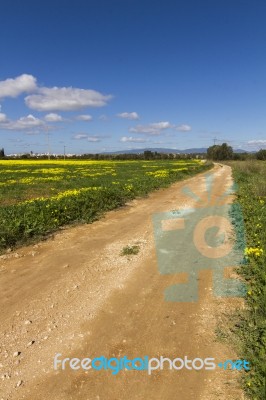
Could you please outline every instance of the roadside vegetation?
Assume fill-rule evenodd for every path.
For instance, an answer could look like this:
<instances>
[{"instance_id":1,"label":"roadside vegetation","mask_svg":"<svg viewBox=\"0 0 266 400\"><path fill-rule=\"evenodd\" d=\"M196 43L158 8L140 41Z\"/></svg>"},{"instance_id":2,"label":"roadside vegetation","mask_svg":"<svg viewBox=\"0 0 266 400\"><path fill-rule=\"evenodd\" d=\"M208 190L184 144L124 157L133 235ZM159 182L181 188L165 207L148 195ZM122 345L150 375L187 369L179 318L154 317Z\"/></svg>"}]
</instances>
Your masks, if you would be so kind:
<instances>
[{"instance_id":1,"label":"roadside vegetation","mask_svg":"<svg viewBox=\"0 0 266 400\"><path fill-rule=\"evenodd\" d=\"M238 344L240 353L242 358L250 362L250 371L244 374L243 383L246 392L250 399L255 400L265 400L266 396L266 384L265 380L266 374L266 161L253 161L239 161L230 163L233 169L233 177L238 186L237 193L236 203L240 204L244 218L246 247L244 257L244 262L239 269L239 273L246 283L247 289L247 293L245 301L246 305L244 311L240 311L230 319L235 322L231 328L231 337L228 338L232 341L232 333Z\"/></svg>"},{"instance_id":2,"label":"roadside vegetation","mask_svg":"<svg viewBox=\"0 0 266 400\"><path fill-rule=\"evenodd\" d=\"M56 160L0 160L0 251L43 237L65 225L77 222L89 223L99 218L104 212L123 205L129 200L139 196L145 196L151 191L168 186L174 182L211 168L212 164L193 159L185 160L120 161Z\"/></svg>"},{"instance_id":3,"label":"roadside vegetation","mask_svg":"<svg viewBox=\"0 0 266 400\"><path fill-rule=\"evenodd\" d=\"M140 247L141 246L135 245L128 245L124 247L121 252L121 256L128 255L135 255L139 253Z\"/></svg>"}]
</instances>

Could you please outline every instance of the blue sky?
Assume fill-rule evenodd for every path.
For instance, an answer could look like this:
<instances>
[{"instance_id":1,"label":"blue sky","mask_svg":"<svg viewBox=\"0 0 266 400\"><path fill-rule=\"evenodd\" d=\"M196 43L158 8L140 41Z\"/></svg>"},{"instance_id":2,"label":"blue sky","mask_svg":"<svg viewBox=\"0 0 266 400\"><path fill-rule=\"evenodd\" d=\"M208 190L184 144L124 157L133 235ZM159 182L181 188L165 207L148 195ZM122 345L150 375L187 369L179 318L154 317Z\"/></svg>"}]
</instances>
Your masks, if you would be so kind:
<instances>
[{"instance_id":1,"label":"blue sky","mask_svg":"<svg viewBox=\"0 0 266 400\"><path fill-rule=\"evenodd\" d=\"M66 2L59 0L40 2L29 0L1 1L0 25L0 147L4 147L7 153L31 151L36 152L47 152L49 138L51 152L62 153L65 145L68 153L96 152L149 147L162 147L183 149L194 147L209 147L217 137L217 143L226 141L234 147L253 150L266 147L266 4L264 0L183 1L161 0L79 0Z\"/></svg>"}]
</instances>

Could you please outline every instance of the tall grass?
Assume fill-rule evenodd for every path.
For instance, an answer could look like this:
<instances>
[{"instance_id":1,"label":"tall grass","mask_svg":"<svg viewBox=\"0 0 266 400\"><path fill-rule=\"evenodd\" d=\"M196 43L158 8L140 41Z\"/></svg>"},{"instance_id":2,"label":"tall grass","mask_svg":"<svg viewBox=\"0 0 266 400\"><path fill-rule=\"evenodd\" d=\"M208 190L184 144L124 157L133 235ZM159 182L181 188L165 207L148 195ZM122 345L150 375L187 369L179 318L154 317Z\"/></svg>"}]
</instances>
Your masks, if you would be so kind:
<instances>
[{"instance_id":1,"label":"tall grass","mask_svg":"<svg viewBox=\"0 0 266 400\"><path fill-rule=\"evenodd\" d=\"M244 311L240 312L237 316L237 320L233 329L234 334L240 341L240 349L242 357L250 362L250 371L246 373L243 379L244 388L250 399L255 400L266 400L266 297L266 161L248 161L240 162L232 162L234 180L238 185L238 189L236 202L241 205L243 211L247 245L245 258L245 262L241 267L239 272L247 284L246 306Z\"/></svg>"}]
</instances>

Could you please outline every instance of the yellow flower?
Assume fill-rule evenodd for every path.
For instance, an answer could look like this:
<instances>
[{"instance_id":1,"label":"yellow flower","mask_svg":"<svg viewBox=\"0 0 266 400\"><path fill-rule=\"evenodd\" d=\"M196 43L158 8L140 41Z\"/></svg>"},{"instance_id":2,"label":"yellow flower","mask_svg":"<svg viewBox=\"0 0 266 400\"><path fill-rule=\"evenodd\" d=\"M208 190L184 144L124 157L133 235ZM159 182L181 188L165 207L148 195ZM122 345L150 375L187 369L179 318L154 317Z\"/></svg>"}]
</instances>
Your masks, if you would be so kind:
<instances>
[{"instance_id":1,"label":"yellow flower","mask_svg":"<svg viewBox=\"0 0 266 400\"><path fill-rule=\"evenodd\" d=\"M256 247L248 247L250 248L246 248L244 252L245 256L252 256L259 257L263 255L264 251L262 248Z\"/></svg>"}]
</instances>

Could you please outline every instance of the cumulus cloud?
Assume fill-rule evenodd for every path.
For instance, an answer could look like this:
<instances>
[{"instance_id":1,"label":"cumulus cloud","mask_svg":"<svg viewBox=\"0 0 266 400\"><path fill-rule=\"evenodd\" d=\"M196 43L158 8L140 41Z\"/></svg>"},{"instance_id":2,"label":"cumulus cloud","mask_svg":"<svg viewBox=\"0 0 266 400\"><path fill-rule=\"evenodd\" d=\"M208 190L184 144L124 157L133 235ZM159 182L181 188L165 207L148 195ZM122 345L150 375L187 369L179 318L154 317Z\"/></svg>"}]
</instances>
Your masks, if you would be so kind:
<instances>
[{"instance_id":1,"label":"cumulus cloud","mask_svg":"<svg viewBox=\"0 0 266 400\"><path fill-rule=\"evenodd\" d=\"M0 121L0 128L11 130L28 131L35 128L45 128L46 126L44 122L30 114L28 116L22 117L17 120L13 121L11 120L5 119L5 121Z\"/></svg>"},{"instance_id":2,"label":"cumulus cloud","mask_svg":"<svg viewBox=\"0 0 266 400\"><path fill-rule=\"evenodd\" d=\"M44 119L46 120L44 121L51 122L59 122L63 121L62 115L61 117L59 114L54 113L50 113L50 114L45 115Z\"/></svg>"},{"instance_id":3,"label":"cumulus cloud","mask_svg":"<svg viewBox=\"0 0 266 400\"><path fill-rule=\"evenodd\" d=\"M84 139L88 138L88 135L86 134L76 134L74 137L74 139L81 140L79 139Z\"/></svg>"},{"instance_id":4,"label":"cumulus cloud","mask_svg":"<svg viewBox=\"0 0 266 400\"><path fill-rule=\"evenodd\" d=\"M257 146L262 145L266 145L266 140L253 140L246 142L250 145L255 145Z\"/></svg>"},{"instance_id":5,"label":"cumulus cloud","mask_svg":"<svg viewBox=\"0 0 266 400\"><path fill-rule=\"evenodd\" d=\"M40 111L73 111L87 107L100 107L105 106L112 97L111 95L104 95L94 90L78 89L79 88L65 87L60 88L58 87L49 88L43 87L38 89L38 93L30 95L25 98L25 102L28 107Z\"/></svg>"},{"instance_id":6,"label":"cumulus cloud","mask_svg":"<svg viewBox=\"0 0 266 400\"><path fill-rule=\"evenodd\" d=\"M10 97L14 98L19 96L19 95L23 93L27 93L35 91L37 89L36 78L31 75L25 74L23 74L13 79L10 78L3 81L0 81L0 98Z\"/></svg>"},{"instance_id":7,"label":"cumulus cloud","mask_svg":"<svg viewBox=\"0 0 266 400\"><path fill-rule=\"evenodd\" d=\"M142 138L135 138L131 136L132 137L128 137L124 136L119 140L122 142L134 142L138 143L139 142L144 143L142 142L146 142L148 141Z\"/></svg>"},{"instance_id":8,"label":"cumulus cloud","mask_svg":"<svg viewBox=\"0 0 266 400\"><path fill-rule=\"evenodd\" d=\"M151 124L150 125L156 129L161 129L159 130L166 129L173 127L173 125L172 125L168 122L160 122Z\"/></svg>"},{"instance_id":9,"label":"cumulus cloud","mask_svg":"<svg viewBox=\"0 0 266 400\"><path fill-rule=\"evenodd\" d=\"M73 138L77 140L80 140L85 139L89 142L100 142L102 139L107 137L108 136L96 135L92 135L84 133L77 133Z\"/></svg>"},{"instance_id":10,"label":"cumulus cloud","mask_svg":"<svg viewBox=\"0 0 266 400\"><path fill-rule=\"evenodd\" d=\"M77 120L84 121L88 121L88 122L92 120L92 116L87 114L83 114L85 115L80 115L76 117Z\"/></svg>"},{"instance_id":11,"label":"cumulus cloud","mask_svg":"<svg viewBox=\"0 0 266 400\"><path fill-rule=\"evenodd\" d=\"M96 135L92 135L94 136L88 136L87 140L90 142L99 142L101 141L101 137Z\"/></svg>"},{"instance_id":12,"label":"cumulus cloud","mask_svg":"<svg viewBox=\"0 0 266 400\"><path fill-rule=\"evenodd\" d=\"M0 113L0 123L7 122L8 120L6 114L2 113Z\"/></svg>"},{"instance_id":13,"label":"cumulus cloud","mask_svg":"<svg viewBox=\"0 0 266 400\"><path fill-rule=\"evenodd\" d=\"M125 112L117 114L117 117L123 118L124 119L135 120L139 119L139 115L135 112Z\"/></svg>"},{"instance_id":14,"label":"cumulus cloud","mask_svg":"<svg viewBox=\"0 0 266 400\"><path fill-rule=\"evenodd\" d=\"M130 132L147 134L150 135L160 135L163 130L168 129L174 127L167 121L160 121L162 122L153 123L146 125L138 125L135 127L129 129Z\"/></svg>"},{"instance_id":15,"label":"cumulus cloud","mask_svg":"<svg viewBox=\"0 0 266 400\"><path fill-rule=\"evenodd\" d=\"M184 124L178 126L177 125L176 130L182 132L187 132L192 130L190 129L192 129L190 125Z\"/></svg>"}]
</instances>

